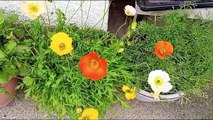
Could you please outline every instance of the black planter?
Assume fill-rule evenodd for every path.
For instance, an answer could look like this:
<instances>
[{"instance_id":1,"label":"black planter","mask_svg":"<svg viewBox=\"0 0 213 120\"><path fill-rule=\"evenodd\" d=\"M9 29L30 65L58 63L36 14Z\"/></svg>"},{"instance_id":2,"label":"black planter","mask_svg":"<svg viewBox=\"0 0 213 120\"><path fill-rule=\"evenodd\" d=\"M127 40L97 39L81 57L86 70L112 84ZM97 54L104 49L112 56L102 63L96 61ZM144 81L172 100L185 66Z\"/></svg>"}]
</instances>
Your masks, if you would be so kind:
<instances>
[{"instance_id":1,"label":"black planter","mask_svg":"<svg viewBox=\"0 0 213 120\"><path fill-rule=\"evenodd\" d=\"M146 11L154 11L163 10L176 9L180 8L180 6L184 4L189 5L195 5L192 7L199 8L213 7L213 0L137 0L137 3L141 10Z\"/></svg>"}]
</instances>

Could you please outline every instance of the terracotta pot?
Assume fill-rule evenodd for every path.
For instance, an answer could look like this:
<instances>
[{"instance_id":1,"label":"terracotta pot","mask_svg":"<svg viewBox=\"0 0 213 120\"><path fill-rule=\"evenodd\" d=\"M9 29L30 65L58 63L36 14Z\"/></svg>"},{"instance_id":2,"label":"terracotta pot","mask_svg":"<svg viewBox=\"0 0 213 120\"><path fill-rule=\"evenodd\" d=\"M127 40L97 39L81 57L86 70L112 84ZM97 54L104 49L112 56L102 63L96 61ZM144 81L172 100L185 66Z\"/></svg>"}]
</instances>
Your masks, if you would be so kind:
<instances>
[{"instance_id":1,"label":"terracotta pot","mask_svg":"<svg viewBox=\"0 0 213 120\"><path fill-rule=\"evenodd\" d=\"M158 100L154 99L154 98L151 93L143 90L140 90L137 94L137 95L136 99L143 102L153 102L168 101L174 101L179 99L183 97L184 95L185 94L181 91L178 92L173 94L164 95L160 95L160 100Z\"/></svg>"},{"instance_id":2,"label":"terracotta pot","mask_svg":"<svg viewBox=\"0 0 213 120\"><path fill-rule=\"evenodd\" d=\"M14 98L13 95L14 97L17 93L17 90L15 89L19 81L19 79L15 78L10 78L10 79L7 84L0 84L0 87L3 87L6 91L10 93L10 95L6 94L8 93L0 92L0 108L5 106L9 104Z\"/></svg>"}]
</instances>

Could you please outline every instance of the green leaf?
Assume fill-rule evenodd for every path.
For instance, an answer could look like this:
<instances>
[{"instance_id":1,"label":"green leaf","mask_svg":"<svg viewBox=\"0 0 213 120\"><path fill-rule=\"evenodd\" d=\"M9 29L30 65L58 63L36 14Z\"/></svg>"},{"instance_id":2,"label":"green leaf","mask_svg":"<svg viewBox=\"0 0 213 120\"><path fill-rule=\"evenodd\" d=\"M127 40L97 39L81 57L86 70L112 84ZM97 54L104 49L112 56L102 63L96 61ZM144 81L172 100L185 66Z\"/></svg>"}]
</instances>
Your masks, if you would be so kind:
<instances>
[{"instance_id":1,"label":"green leaf","mask_svg":"<svg viewBox=\"0 0 213 120\"><path fill-rule=\"evenodd\" d=\"M1 10L0 13L0 26L4 21L4 14Z\"/></svg>"},{"instance_id":2,"label":"green leaf","mask_svg":"<svg viewBox=\"0 0 213 120\"><path fill-rule=\"evenodd\" d=\"M23 83L27 86L31 86L33 83L34 79L28 76L23 78Z\"/></svg>"},{"instance_id":3,"label":"green leaf","mask_svg":"<svg viewBox=\"0 0 213 120\"><path fill-rule=\"evenodd\" d=\"M13 50L17 45L17 44L14 40L10 40L6 45L5 43L5 50L9 52Z\"/></svg>"},{"instance_id":4,"label":"green leaf","mask_svg":"<svg viewBox=\"0 0 213 120\"><path fill-rule=\"evenodd\" d=\"M29 89L25 91L25 99L29 98L29 97L31 93L30 89Z\"/></svg>"},{"instance_id":5,"label":"green leaf","mask_svg":"<svg viewBox=\"0 0 213 120\"><path fill-rule=\"evenodd\" d=\"M25 32L24 28L20 28L22 27L18 28L14 30L14 34L18 37L20 37L25 36Z\"/></svg>"},{"instance_id":6,"label":"green leaf","mask_svg":"<svg viewBox=\"0 0 213 120\"><path fill-rule=\"evenodd\" d=\"M30 74L29 71L30 71L28 67L27 66L23 64L19 64L19 69L20 73L18 73L22 76L26 76Z\"/></svg>"},{"instance_id":7,"label":"green leaf","mask_svg":"<svg viewBox=\"0 0 213 120\"><path fill-rule=\"evenodd\" d=\"M134 20L131 24L131 28L132 30L136 29L137 25L137 22L135 21Z\"/></svg>"},{"instance_id":8,"label":"green leaf","mask_svg":"<svg viewBox=\"0 0 213 120\"><path fill-rule=\"evenodd\" d=\"M8 23L14 23L19 20L18 15L16 14L10 14L7 19L9 20Z\"/></svg>"},{"instance_id":9,"label":"green leaf","mask_svg":"<svg viewBox=\"0 0 213 120\"><path fill-rule=\"evenodd\" d=\"M12 63L8 61L9 62L4 62L2 68L4 72L12 76L17 76L19 72L19 71L16 67L16 66L12 64Z\"/></svg>"},{"instance_id":10,"label":"green leaf","mask_svg":"<svg viewBox=\"0 0 213 120\"><path fill-rule=\"evenodd\" d=\"M131 30L128 30L126 34L127 37L130 38L132 33Z\"/></svg>"},{"instance_id":11,"label":"green leaf","mask_svg":"<svg viewBox=\"0 0 213 120\"><path fill-rule=\"evenodd\" d=\"M0 93L4 92L6 90L4 88L0 88Z\"/></svg>"},{"instance_id":12,"label":"green leaf","mask_svg":"<svg viewBox=\"0 0 213 120\"><path fill-rule=\"evenodd\" d=\"M15 49L16 49L16 55L19 55L27 57L31 55L31 48L26 45L17 45Z\"/></svg>"},{"instance_id":13,"label":"green leaf","mask_svg":"<svg viewBox=\"0 0 213 120\"><path fill-rule=\"evenodd\" d=\"M0 59L7 57L6 56L6 55L1 49L0 51Z\"/></svg>"},{"instance_id":14,"label":"green leaf","mask_svg":"<svg viewBox=\"0 0 213 120\"><path fill-rule=\"evenodd\" d=\"M8 80L9 75L8 74L4 72L0 72L0 84L5 84L9 81Z\"/></svg>"},{"instance_id":15,"label":"green leaf","mask_svg":"<svg viewBox=\"0 0 213 120\"><path fill-rule=\"evenodd\" d=\"M7 35L6 39L14 39L16 37L13 35L13 31L12 33L11 31L9 35Z\"/></svg>"}]
</instances>

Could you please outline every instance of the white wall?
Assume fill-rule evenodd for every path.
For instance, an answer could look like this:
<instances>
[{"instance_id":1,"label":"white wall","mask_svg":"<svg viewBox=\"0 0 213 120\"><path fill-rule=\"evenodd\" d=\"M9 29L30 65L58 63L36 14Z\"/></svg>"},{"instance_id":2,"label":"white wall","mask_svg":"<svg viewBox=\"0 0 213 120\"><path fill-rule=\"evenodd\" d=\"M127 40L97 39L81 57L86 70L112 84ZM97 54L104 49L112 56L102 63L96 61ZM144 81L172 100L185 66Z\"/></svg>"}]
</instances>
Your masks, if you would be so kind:
<instances>
[{"instance_id":1,"label":"white wall","mask_svg":"<svg viewBox=\"0 0 213 120\"><path fill-rule=\"evenodd\" d=\"M108 16L109 0L103 1L105 0L100 1L96 1L92 0L91 1L87 0L83 2L83 0L82 1L78 0L79 1L74 1L70 0L70 2L67 0L62 0L60 1L55 1L55 3L56 7L60 9L65 13L67 4L68 4L68 8L66 14L68 20L71 17L70 23L75 23L79 26L84 25L86 21L86 24L86 25L91 27L95 26L97 28L107 30ZM6 11L6 12L13 11L19 15L21 20L25 19L29 19L21 13L20 6L20 1L0 1L0 9L2 9ZM48 5L48 9L51 22L52 23L54 24L56 20L55 12L53 11L55 10L54 3L49 3ZM44 15L46 18L47 20L47 15L48 14ZM74 16L73 15L76 11L77 11L77 12ZM52 11L55 14L51 14ZM78 12L77 9L80 7L79 11L78 9ZM81 7L80 6L82 3L82 7ZM88 6L92 5L91 6L91 7ZM86 18L87 19L87 23L86 20Z\"/></svg>"}]
</instances>

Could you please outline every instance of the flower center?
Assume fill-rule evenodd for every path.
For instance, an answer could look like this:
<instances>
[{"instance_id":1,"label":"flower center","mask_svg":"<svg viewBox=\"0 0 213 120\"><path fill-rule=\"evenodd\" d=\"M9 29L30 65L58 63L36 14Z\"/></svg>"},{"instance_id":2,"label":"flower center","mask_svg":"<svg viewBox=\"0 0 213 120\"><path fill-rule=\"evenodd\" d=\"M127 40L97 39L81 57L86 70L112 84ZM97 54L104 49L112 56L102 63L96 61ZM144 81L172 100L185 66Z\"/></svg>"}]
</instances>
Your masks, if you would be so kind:
<instances>
[{"instance_id":1,"label":"flower center","mask_svg":"<svg viewBox=\"0 0 213 120\"><path fill-rule=\"evenodd\" d=\"M161 48L160 51L161 55L162 54L166 53L166 48Z\"/></svg>"},{"instance_id":2,"label":"flower center","mask_svg":"<svg viewBox=\"0 0 213 120\"><path fill-rule=\"evenodd\" d=\"M127 14L130 14L131 12L130 8L129 10L128 8L126 11Z\"/></svg>"},{"instance_id":3,"label":"flower center","mask_svg":"<svg viewBox=\"0 0 213 120\"><path fill-rule=\"evenodd\" d=\"M131 95L132 91L130 90L126 90L126 93L130 93Z\"/></svg>"},{"instance_id":4,"label":"flower center","mask_svg":"<svg viewBox=\"0 0 213 120\"><path fill-rule=\"evenodd\" d=\"M157 86L162 86L163 84L163 79L160 77L156 77L154 80L154 85Z\"/></svg>"},{"instance_id":5,"label":"flower center","mask_svg":"<svg viewBox=\"0 0 213 120\"><path fill-rule=\"evenodd\" d=\"M59 44L59 48L62 52L66 47L67 46L63 43L60 43L62 44Z\"/></svg>"},{"instance_id":6,"label":"flower center","mask_svg":"<svg viewBox=\"0 0 213 120\"><path fill-rule=\"evenodd\" d=\"M35 13L39 11L39 6L37 4L33 3L30 3L32 4L28 4L30 5L28 6L30 11L33 13Z\"/></svg>"},{"instance_id":7,"label":"flower center","mask_svg":"<svg viewBox=\"0 0 213 120\"><path fill-rule=\"evenodd\" d=\"M98 64L97 60L93 59L90 61L90 65L94 67L95 68L97 68L99 66L99 62Z\"/></svg>"}]
</instances>

